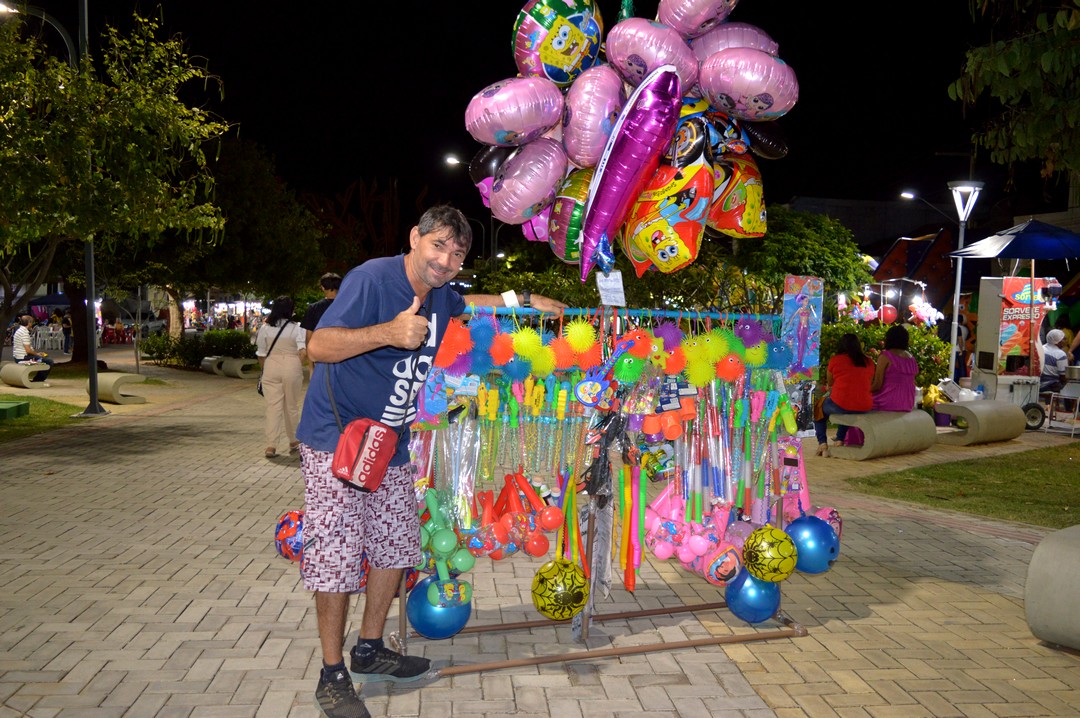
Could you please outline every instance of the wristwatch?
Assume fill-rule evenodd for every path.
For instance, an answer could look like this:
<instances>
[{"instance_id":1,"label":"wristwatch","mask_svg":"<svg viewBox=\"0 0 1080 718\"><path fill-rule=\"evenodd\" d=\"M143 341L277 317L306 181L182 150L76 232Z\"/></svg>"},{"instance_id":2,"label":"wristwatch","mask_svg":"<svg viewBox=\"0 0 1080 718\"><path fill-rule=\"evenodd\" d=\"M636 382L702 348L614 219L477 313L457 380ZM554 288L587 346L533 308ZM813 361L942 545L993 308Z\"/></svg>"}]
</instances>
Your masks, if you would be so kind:
<instances>
[{"instance_id":1,"label":"wristwatch","mask_svg":"<svg viewBox=\"0 0 1080 718\"><path fill-rule=\"evenodd\" d=\"M531 308L531 294L529 290L523 290L522 294L523 300L523 308Z\"/></svg>"}]
</instances>

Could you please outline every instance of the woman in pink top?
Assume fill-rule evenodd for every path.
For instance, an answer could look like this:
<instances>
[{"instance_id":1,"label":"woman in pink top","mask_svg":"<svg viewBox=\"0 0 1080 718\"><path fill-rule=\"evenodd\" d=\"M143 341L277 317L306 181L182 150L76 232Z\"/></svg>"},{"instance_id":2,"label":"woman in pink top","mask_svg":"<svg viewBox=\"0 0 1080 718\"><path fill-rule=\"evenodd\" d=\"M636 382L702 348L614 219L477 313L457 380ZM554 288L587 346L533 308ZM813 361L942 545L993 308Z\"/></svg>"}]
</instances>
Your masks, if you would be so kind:
<instances>
[{"instance_id":1,"label":"woman in pink top","mask_svg":"<svg viewBox=\"0 0 1080 718\"><path fill-rule=\"evenodd\" d=\"M917 362L908 350L909 342L909 334L905 328L898 325L890 328L886 333L884 341L884 348L877 361L875 374L871 384L871 390L873 394L873 411L911 411L914 407L916 383L915 378L919 370ZM845 444L861 445L865 439L860 429L852 426L847 433Z\"/></svg>"},{"instance_id":2,"label":"woman in pink top","mask_svg":"<svg viewBox=\"0 0 1080 718\"><path fill-rule=\"evenodd\" d=\"M919 370L917 362L909 351L909 334L904 326L893 326L886 332L883 351L877 361L876 371L871 387L873 394L873 409L883 411L910 411L914 409L916 384L915 378Z\"/></svg>"}]
</instances>

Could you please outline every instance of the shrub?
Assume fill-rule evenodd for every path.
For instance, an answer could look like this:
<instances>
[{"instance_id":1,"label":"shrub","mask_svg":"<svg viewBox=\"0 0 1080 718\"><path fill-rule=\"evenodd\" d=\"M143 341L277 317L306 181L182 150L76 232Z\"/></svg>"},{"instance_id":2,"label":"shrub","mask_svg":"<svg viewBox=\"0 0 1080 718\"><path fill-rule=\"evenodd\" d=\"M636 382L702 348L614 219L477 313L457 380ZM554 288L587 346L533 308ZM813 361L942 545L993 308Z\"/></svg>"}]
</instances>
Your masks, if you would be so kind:
<instances>
[{"instance_id":1,"label":"shrub","mask_svg":"<svg viewBox=\"0 0 1080 718\"><path fill-rule=\"evenodd\" d=\"M917 325L906 325L910 336L909 350L918 363L919 371L916 377L916 386L924 388L935 385L948 374L949 344L938 337L935 328ZM840 337L849 332L857 334L865 351L875 362L884 348L884 335L890 326L877 321L865 323L849 317L843 317L832 323L823 325L821 330L820 363L822 370L821 379L829 360L835 354Z\"/></svg>"},{"instance_id":2,"label":"shrub","mask_svg":"<svg viewBox=\"0 0 1080 718\"><path fill-rule=\"evenodd\" d=\"M255 358L255 348L246 332L239 330L213 330L203 333L187 333L179 339L166 335L148 337L139 344L143 356L154 364L195 369L200 368L202 359L207 356L223 356L241 358Z\"/></svg>"}]
</instances>

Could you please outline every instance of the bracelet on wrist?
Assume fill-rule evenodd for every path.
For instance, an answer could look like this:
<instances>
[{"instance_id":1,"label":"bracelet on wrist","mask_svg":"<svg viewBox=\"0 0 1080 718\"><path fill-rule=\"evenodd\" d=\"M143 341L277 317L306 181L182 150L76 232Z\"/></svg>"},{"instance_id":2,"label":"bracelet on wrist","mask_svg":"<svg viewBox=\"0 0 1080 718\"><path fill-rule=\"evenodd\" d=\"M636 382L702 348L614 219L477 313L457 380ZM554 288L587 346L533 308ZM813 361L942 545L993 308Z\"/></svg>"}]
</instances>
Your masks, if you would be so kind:
<instances>
[{"instance_id":1,"label":"bracelet on wrist","mask_svg":"<svg viewBox=\"0 0 1080 718\"><path fill-rule=\"evenodd\" d=\"M518 308L521 306L518 301L516 292L512 290L508 290L500 294L504 302L504 306L508 308Z\"/></svg>"}]
</instances>

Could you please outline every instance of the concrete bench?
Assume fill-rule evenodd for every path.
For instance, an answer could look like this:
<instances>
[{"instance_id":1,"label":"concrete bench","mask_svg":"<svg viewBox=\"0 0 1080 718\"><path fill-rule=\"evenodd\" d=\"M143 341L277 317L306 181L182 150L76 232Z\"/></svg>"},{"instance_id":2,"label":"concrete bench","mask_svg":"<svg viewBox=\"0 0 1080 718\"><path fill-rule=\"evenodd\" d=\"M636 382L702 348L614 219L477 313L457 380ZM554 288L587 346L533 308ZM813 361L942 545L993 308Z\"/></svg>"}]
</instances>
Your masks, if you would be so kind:
<instances>
[{"instance_id":1,"label":"concrete bench","mask_svg":"<svg viewBox=\"0 0 1080 718\"><path fill-rule=\"evenodd\" d=\"M12 419L24 416L29 415L30 411L30 401L0 401L0 419Z\"/></svg>"},{"instance_id":2,"label":"concrete bench","mask_svg":"<svg viewBox=\"0 0 1080 718\"><path fill-rule=\"evenodd\" d=\"M9 362L0 367L0 380L11 386L22 388L38 388L43 386L43 382L33 382L33 375L43 371L48 371L51 367L43 362L28 364L22 364L14 362Z\"/></svg>"},{"instance_id":3,"label":"concrete bench","mask_svg":"<svg viewBox=\"0 0 1080 718\"><path fill-rule=\"evenodd\" d=\"M859 461L873 458L919 452L931 447L936 442L936 428L933 420L928 413L919 410L908 412L890 412L880 411L861 414L834 414L828 418L834 424L857 427L864 433L864 443L860 446L838 446L830 448L831 455L840 458Z\"/></svg>"},{"instance_id":4,"label":"concrete bench","mask_svg":"<svg viewBox=\"0 0 1080 718\"><path fill-rule=\"evenodd\" d=\"M1029 563L1025 587L1025 606L1026 620L1033 635L1048 643L1080 650L1080 612L1076 608L1076 598L1080 593L1080 524L1052 532L1038 544Z\"/></svg>"},{"instance_id":5,"label":"concrete bench","mask_svg":"<svg viewBox=\"0 0 1080 718\"><path fill-rule=\"evenodd\" d=\"M224 358L222 365L222 371L225 376L244 379L258 379L261 374L261 369L257 359Z\"/></svg>"},{"instance_id":6,"label":"concrete bench","mask_svg":"<svg viewBox=\"0 0 1080 718\"><path fill-rule=\"evenodd\" d=\"M941 403L935 406L935 411L963 420L967 427L955 431L938 433L937 442L953 445L966 445L1011 440L1021 435L1026 430L1026 421L1023 409L1015 403L995 400L976 400L948 403Z\"/></svg>"},{"instance_id":7,"label":"concrete bench","mask_svg":"<svg viewBox=\"0 0 1080 718\"><path fill-rule=\"evenodd\" d=\"M116 404L141 404L147 401L145 397L130 393L126 385L145 382L146 377L141 375L117 372L105 372L98 375L98 396L101 401ZM89 381L85 387L89 394Z\"/></svg>"},{"instance_id":8,"label":"concrete bench","mask_svg":"<svg viewBox=\"0 0 1080 718\"><path fill-rule=\"evenodd\" d=\"M226 357L211 356L202 358L200 367L202 371L220 376L224 376L223 367Z\"/></svg>"}]
</instances>

